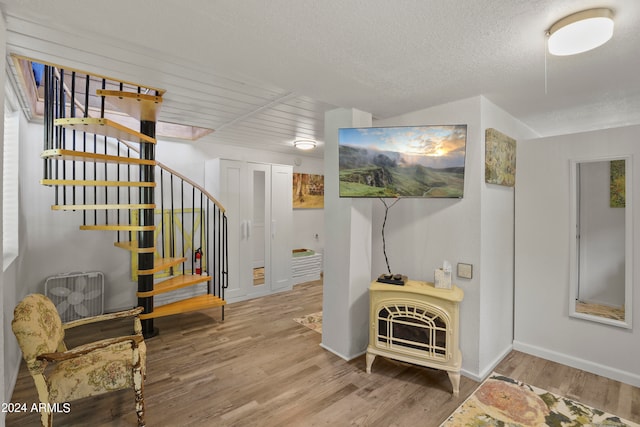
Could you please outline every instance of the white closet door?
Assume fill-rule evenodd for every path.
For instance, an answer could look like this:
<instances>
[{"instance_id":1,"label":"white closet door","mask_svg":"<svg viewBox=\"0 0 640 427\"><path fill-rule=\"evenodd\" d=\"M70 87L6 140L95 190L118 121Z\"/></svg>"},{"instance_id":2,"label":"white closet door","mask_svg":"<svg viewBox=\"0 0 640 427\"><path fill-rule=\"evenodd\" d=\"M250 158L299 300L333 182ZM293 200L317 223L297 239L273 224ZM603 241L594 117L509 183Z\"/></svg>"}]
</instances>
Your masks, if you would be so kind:
<instances>
[{"instance_id":1,"label":"white closet door","mask_svg":"<svg viewBox=\"0 0 640 427\"><path fill-rule=\"evenodd\" d=\"M229 302L241 300L246 293L246 289L242 284L246 273L242 273L242 267L245 257L247 243L245 238L246 232L246 224L243 214L245 209L243 199L246 186L246 162L229 160L215 159L205 163L205 188L213 194L226 209L228 237L228 287L225 291L224 298Z\"/></svg>"},{"instance_id":2,"label":"white closet door","mask_svg":"<svg viewBox=\"0 0 640 427\"><path fill-rule=\"evenodd\" d=\"M281 290L292 286L292 269L291 265L292 255L292 224L293 220L292 209L292 167L284 165L272 165L272 193L271 197L272 201L271 210L271 261L272 266L271 277L271 290Z\"/></svg>"},{"instance_id":3,"label":"white closet door","mask_svg":"<svg viewBox=\"0 0 640 427\"><path fill-rule=\"evenodd\" d=\"M235 302L290 288L292 284L291 260L292 252L292 166L276 165L221 159L213 159L205 163L205 188L217 198L226 209L228 232L228 286L224 295L226 302Z\"/></svg>"}]
</instances>

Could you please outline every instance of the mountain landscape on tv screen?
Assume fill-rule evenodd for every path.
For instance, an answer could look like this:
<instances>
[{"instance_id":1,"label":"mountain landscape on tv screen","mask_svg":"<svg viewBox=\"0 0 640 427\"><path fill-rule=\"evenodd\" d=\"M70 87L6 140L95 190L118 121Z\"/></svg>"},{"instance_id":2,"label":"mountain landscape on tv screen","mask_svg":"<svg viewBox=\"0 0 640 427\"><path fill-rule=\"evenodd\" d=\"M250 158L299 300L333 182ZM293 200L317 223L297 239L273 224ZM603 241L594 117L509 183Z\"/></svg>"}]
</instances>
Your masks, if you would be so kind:
<instances>
[{"instance_id":1,"label":"mountain landscape on tv screen","mask_svg":"<svg viewBox=\"0 0 640 427\"><path fill-rule=\"evenodd\" d=\"M380 197L391 198L400 197L459 198L463 197L464 181L464 161L466 133L466 126L460 131L460 126L448 126L448 132L443 132L443 127L439 127L437 135L444 136L438 139L431 134L432 130L423 128L369 128L366 133L361 129L341 129L339 151L339 193L341 197ZM365 139L369 143L349 144L349 140ZM348 132L359 131L360 135L350 137ZM385 146L396 147L398 151L384 150Z\"/></svg>"}]
</instances>

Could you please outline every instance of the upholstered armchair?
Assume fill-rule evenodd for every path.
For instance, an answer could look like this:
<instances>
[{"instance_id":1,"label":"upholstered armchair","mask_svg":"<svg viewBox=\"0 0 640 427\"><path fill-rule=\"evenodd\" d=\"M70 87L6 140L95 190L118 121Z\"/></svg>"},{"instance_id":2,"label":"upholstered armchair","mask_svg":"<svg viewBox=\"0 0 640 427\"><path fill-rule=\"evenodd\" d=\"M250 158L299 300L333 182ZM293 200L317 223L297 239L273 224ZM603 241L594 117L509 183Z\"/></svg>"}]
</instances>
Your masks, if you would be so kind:
<instances>
[{"instance_id":1,"label":"upholstered armchair","mask_svg":"<svg viewBox=\"0 0 640 427\"><path fill-rule=\"evenodd\" d=\"M144 413L143 384L145 373L146 347L142 336L139 315L143 308L81 319L63 324L54 304L46 296L39 294L32 294L25 297L15 308L12 328L23 354L24 359L36 386L40 402L48 405L40 405L42 425L48 427L52 425L52 407L79 399L126 388L133 388L135 395L135 406L139 426L144 426ZM65 330L81 325L124 317L134 317L134 335L114 338L110 338L68 349L64 342Z\"/></svg>"}]
</instances>

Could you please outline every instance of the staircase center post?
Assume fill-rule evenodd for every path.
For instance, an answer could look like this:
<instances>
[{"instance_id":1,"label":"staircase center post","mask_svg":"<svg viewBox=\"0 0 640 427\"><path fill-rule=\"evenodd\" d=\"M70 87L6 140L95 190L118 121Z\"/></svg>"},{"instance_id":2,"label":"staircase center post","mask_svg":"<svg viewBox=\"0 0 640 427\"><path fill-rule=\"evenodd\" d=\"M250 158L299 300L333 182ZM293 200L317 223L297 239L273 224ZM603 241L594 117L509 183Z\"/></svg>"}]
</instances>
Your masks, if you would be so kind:
<instances>
[{"instance_id":1,"label":"staircase center post","mask_svg":"<svg viewBox=\"0 0 640 427\"><path fill-rule=\"evenodd\" d=\"M149 274L138 274L138 292L145 292L152 291L154 286L154 273ZM154 237L154 230L148 231L138 231L138 236L139 248L151 248L155 246ZM138 266L139 270L152 270L154 267L154 253L138 253ZM155 167L151 165L142 165L140 168L140 182L155 182ZM140 148L140 158L147 160L155 160L155 144L149 143L141 143ZM140 203L145 204L151 204L155 203L154 192L154 187L140 187ZM156 121L140 120L140 132L145 135L155 138L156 128ZM142 209L140 213L140 225L145 226L154 226L154 209ZM149 338L158 334L158 329L153 327L153 319L144 319L142 321L143 337ZM152 313L154 310L153 297L138 297L138 305L144 307L144 313Z\"/></svg>"}]
</instances>

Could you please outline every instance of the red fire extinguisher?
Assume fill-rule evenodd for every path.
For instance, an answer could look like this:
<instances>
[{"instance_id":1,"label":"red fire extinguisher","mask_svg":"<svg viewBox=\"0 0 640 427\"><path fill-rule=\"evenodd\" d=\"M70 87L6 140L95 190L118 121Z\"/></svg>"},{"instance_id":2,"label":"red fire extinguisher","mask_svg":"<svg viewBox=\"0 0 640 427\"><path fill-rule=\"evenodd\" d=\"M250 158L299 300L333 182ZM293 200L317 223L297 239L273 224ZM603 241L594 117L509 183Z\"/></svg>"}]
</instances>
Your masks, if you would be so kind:
<instances>
[{"instance_id":1,"label":"red fire extinguisher","mask_svg":"<svg viewBox=\"0 0 640 427\"><path fill-rule=\"evenodd\" d=\"M200 248L198 248L195 252L195 262L194 260L195 266L195 274L199 274L198 275L202 273L201 264L202 252Z\"/></svg>"}]
</instances>

